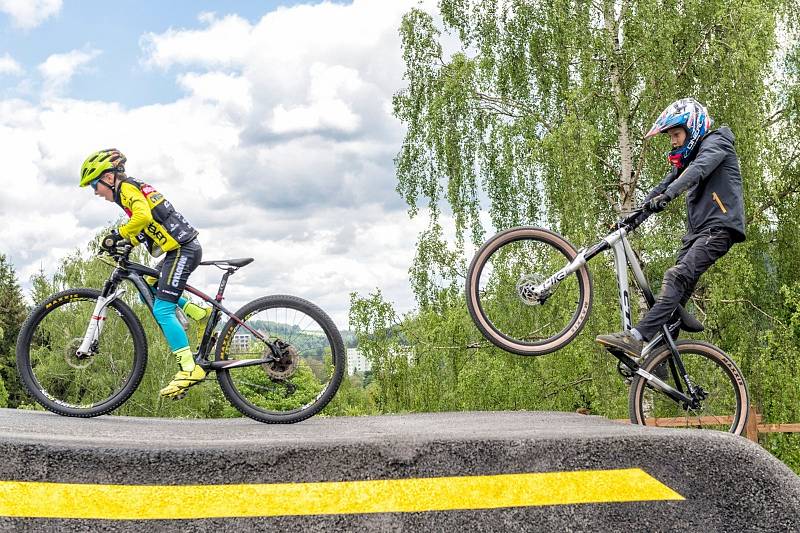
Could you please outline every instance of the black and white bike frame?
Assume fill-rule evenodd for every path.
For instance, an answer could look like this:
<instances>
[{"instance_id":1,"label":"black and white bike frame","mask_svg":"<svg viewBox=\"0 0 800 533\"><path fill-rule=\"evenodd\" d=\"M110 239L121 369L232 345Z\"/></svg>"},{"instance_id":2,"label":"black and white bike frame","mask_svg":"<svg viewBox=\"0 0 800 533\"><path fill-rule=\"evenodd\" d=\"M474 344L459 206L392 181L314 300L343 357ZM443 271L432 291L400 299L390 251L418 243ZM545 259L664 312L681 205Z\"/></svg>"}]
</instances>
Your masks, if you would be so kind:
<instances>
[{"instance_id":1,"label":"black and white bike frame","mask_svg":"<svg viewBox=\"0 0 800 533\"><path fill-rule=\"evenodd\" d=\"M184 290L197 296L212 307L212 313L208 321L195 357L195 362L205 369L219 370L270 363L280 358L275 354L280 353L272 342L261 333L236 316L222 305L223 295L228 279L235 269L227 269L221 280L216 298L212 298L195 288L187 284ZM94 354L104 323L108 306L116 299L120 298L127 290L121 285L125 279L134 285L143 301L152 314L154 302L153 295L143 276L159 277L160 272L147 266L125 261L122 266L117 266L105 284L101 294L98 298L82 341L76 353L78 359L86 358ZM212 331L223 314L233 320L270 348L271 353L259 359L247 359L224 361L209 361L206 357L214 346L216 338Z\"/></svg>"},{"instance_id":2,"label":"black and white bike frame","mask_svg":"<svg viewBox=\"0 0 800 533\"><path fill-rule=\"evenodd\" d=\"M590 259L606 250L612 250L616 276L619 291L620 311L623 330L630 331L632 327L628 269L633 273L634 281L641 290L649 307L655 303L655 299L644 274L640 263L627 238L627 234L636 227L625 223L619 223L617 229L604 238L601 242L588 249L581 249L570 263L539 285L533 288L532 292L542 301L551 295L559 283L586 265ZM641 362L656 348L665 342L671 351L670 366L678 388L677 390L640 367L639 363L620 351L614 350L610 352L632 373L641 376L654 386L675 400L694 407L698 402L695 387L687 373L673 338L679 330L681 321L679 320L663 326L661 331L649 342L645 344L641 356ZM684 392L684 384L688 393Z\"/></svg>"}]
</instances>

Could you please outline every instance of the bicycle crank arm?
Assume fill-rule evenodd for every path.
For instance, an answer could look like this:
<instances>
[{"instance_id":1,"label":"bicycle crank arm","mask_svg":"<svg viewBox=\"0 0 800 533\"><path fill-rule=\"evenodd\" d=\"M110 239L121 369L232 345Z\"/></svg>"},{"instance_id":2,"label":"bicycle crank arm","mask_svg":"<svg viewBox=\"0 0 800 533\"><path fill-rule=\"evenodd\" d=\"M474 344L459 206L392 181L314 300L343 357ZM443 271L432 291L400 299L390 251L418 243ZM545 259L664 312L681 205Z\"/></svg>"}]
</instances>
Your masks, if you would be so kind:
<instances>
[{"instance_id":1,"label":"bicycle crank arm","mask_svg":"<svg viewBox=\"0 0 800 533\"><path fill-rule=\"evenodd\" d=\"M649 384L663 392L675 401L684 403L686 405L691 405L695 402L692 398L668 385L654 375L640 368L638 368L635 373L648 381Z\"/></svg>"},{"instance_id":2,"label":"bicycle crank arm","mask_svg":"<svg viewBox=\"0 0 800 533\"><path fill-rule=\"evenodd\" d=\"M632 359L624 353L619 350L609 348L609 352L634 374L638 375L647 380L649 384L660 390L677 402L683 402L688 405L694 404L693 399L682 392L675 389L664 382L654 375L642 369L637 362Z\"/></svg>"}]
</instances>

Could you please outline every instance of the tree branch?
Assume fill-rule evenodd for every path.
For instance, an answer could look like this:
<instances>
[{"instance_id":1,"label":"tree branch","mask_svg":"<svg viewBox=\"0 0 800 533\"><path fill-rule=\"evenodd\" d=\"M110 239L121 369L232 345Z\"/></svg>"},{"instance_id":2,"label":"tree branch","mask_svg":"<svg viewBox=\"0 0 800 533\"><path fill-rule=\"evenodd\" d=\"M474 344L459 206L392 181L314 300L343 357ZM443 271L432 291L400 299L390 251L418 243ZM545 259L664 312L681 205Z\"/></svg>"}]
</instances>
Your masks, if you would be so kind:
<instances>
[{"instance_id":1,"label":"tree branch","mask_svg":"<svg viewBox=\"0 0 800 533\"><path fill-rule=\"evenodd\" d=\"M585 382L593 381L593 378L589 377L584 377L575 381L545 395L544 398L546 399L556 395L563 391Z\"/></svg>"},{"instance_id":2,"label":"tree branch","mask_svg":"<svg viewBox=\"0 0 800 533\"><path fill-rule=\"evenodd\" d=\"M689 65L692 61L695 56L706 42L708 38L711 34L714 29L716 29L716 24L713 24L708 27L708 29L704 32L703 37L696 47L694 51L687 58L679 70L676 75L676 80L680 78L685 74L687 69Z\"/></svg>"},{"instance_id":3,"label":"tree branch","mask_svg":"<svg viewBox=\"0 0 800 533\"><path fill-rule=\"evenodd\" d=\"M473 91L474 98L479 101L480 105L484 105L494 112L508 116L512 118L522 118L523 115L517 114L507 110L509 108L518 109L525 115L532 117L548 131L552 131L553 127L534 109L525 103L520 101L507 98L503 98L482 93L478 91Z\"/></svg>"},{"instance_id":4,"label":"tree branch","mask_svg":"<svg viewBox=\"0 0 800 533\"><path fill-rule=\"evenodd\" d=\"M749 223L753 223L759 221L764 218L766 212L785 198L796 193L800 192L800 177L794 183L787 186L784 190L777 192L766 202L756 208L756 212L750 219ZM783 168L776 180L780 180L786 173L794 162L800 158L800 143L794 147L791 156Z\"/></svg>"},{"instance_id":5,"label":"tree branch","mask_svg":"<svg viewBox=\"0 0 800 533\"><path fill-rule=\"evenodd\" d=\"M741 303L748 304L757 311L774 322L786 328L787 326L784 322L780 320L769 314L755 304L749 299L725 299L721 300L717 300L717 302L730 304L735 303ZM709 298L698 298L697 299L708 302L712 300Z\"/></svg>"}]
</instances>

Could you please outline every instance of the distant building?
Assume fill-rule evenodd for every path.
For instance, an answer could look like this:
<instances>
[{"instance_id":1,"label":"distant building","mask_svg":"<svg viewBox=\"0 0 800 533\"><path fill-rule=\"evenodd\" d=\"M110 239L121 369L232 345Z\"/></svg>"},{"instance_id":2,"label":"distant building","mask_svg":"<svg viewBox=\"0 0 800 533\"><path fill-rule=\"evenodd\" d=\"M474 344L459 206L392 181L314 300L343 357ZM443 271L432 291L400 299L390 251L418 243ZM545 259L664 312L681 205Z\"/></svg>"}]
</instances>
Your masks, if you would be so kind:
<instances>
[{"instance_id":1,"label":"distant building","mask_svg":"<svg viewBox=\"0 0 800 533\"><path fill-rule=\"evenodd\" d=\"M235 334L231 342L231 351L236 352L244 352L249 349L252 337L251 333L241 333L239 334Z\"/></svg>"},{"instance_id":2,"label":"distant building","mask_svg":"<svg viewBox=\"0 0 800 533\"><path fill-rule=\"evenodd\" d=\"M356 348L347 348L347 355L346 355L348 375L352 375L357 372L362 373L371 370L371 362Z\"/></svg>"}]
</instances>

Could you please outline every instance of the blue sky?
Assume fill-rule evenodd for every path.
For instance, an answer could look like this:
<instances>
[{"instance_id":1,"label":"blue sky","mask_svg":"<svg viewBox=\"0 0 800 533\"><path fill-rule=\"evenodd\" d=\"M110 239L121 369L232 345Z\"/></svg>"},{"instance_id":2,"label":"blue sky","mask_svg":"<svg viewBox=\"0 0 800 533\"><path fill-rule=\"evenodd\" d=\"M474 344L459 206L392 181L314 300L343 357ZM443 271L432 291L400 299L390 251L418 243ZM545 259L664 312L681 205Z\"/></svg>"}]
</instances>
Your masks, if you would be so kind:
<instances>
[{"instance_id":1,"label":"blue sky","mask_svg":"<svg viewBox=\"0 0 800 533\"><path fill-rule=\"evenodd\" d=\"M350 292L365 294L379 288L402 314L415 306L408 279L417 237L427 223L423 215L409 221L407 207L397 193L393 160L402 144L403 126L392 114L392 97L405 85L398 29L403 15L420 0L355 0L351 2L251 1L198 1L0 0L0 159L4 166L0 179L0 248L14 266L24 291L30 289L30 277L42 270L52 276L65 256L75 253L87 254L87 244L116 221L123 211L77 186L79 167L88 154L113 145L127 154L129 174L149 183L162 193L199 229L205 258L255 257L226 295L232 308L263 294L292 293L313 300L330 312L339 325L346 328ZM217 273L199 269L190 278L197 288L214 290ZM426 9L435 9L435 0L422 0Z\"/></svg>"},{"instance_id":2,"label":"blue sky","mask_svg":"<svg viewBox=\"0 0 800 533\"><path fill-rule=\"evenodd\" d=\"M202 13L215 13L219 17L234 14L255 24L267 13L283 7L320 3L285 0L227 0L223 2L204 0L115 0L111 2L98 0L66 0L57 14L46 19L39 25L29 29L16 27L8 14L0 14L0 55L7 52L30 74L52 54L78 50L100 50L101 52L79 76L74 77L62 93L66 96L77 96L83 99L116 101L128 107L174 101L184 93L175 83L174 77L157 68L142 65L141 37L146 33L161 34L169 29L198 28L198 16ZM17 77L0 75L0 95L7 97L35 98L36 87L19 90ZM346 4L351 2L338 0L331 3Z\"/></svg>"}]
</instances>

